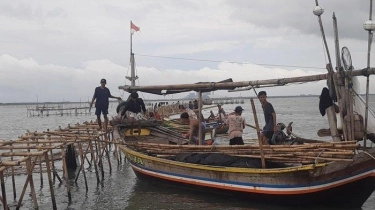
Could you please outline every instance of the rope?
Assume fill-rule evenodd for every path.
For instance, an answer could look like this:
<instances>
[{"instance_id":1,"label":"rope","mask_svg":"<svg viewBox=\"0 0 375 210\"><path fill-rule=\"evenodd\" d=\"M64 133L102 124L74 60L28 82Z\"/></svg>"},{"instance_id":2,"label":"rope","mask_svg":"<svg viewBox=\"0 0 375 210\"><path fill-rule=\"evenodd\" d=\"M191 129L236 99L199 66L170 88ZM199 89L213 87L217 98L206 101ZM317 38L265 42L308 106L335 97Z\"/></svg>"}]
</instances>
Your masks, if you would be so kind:
<instances>
[{"instance_id":1,"label":"rope","mask_svg":"<svg viewBox=\"0 0 375 210\"><path fill-rule=\"evenodd\" d=\"M192 61L207 62L222 63L243 64L241 65L248 64L261 65L265 66L284 67L298 68L313 69L324 69L326 68L319 67L305 66L287 65L274 64L258 63L245 62L229 61L210 60L206 59L202 59L184 58L178 57L160 56L154 55L138 54L134 54L138 56L148 57L159 58L168 59L187 60Z\"/></svg>"},{"instance_id":2,"label":"rope","mask_svg":"<svg viewBox=\"0 0 375 210\"><path fill-rule=\"evenodd\" d=\"M357 92L353 89L353 93L357 96L364 105L366 105L366 104L363 98L361 98ZM369 112L374 118L375 116L375 112L369 105L368 107Z\"/></svg>"},{"instance_id":3,"label":"rope","mask_svg":"<svg viewBox=\"0 0 375 210\"><path fill-rule=\"evenodd\" d=\"M362 152L366 154L375 160L375 157L367 152L365 151Z\"/></svg>"}]
</instances>

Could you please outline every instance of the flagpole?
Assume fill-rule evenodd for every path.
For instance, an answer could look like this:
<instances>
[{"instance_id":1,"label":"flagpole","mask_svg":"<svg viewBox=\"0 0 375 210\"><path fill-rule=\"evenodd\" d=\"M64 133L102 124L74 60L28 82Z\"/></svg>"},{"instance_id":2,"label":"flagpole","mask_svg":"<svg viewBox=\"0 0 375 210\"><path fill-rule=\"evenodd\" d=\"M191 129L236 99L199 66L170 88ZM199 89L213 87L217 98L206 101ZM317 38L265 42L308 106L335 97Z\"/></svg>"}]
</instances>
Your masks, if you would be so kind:
<instances>
[{"instance_id":1,"label":"flagpole","mask_svg":"<svg viewBox=\"0 0 375 210\"><path fill-rule=\"evenodd\" d=\"M132 21L130 21L130 55L132 55Z\"/></svg>"},{"instance_id":2,"label":"flagpole","mask_svg":"<svg viewBox=\"0 0 375 210\"><path fill-rule=\"evenodd\" d=\"M133 33L132 28L132 21L130 21L130 55L131 71L131 76L130 80L131 82L131 86L133 86L134 88L135 84L136 77L135 74L135 64L134 55L132 51L132 37Z\"/></svg>"}]
</instances>

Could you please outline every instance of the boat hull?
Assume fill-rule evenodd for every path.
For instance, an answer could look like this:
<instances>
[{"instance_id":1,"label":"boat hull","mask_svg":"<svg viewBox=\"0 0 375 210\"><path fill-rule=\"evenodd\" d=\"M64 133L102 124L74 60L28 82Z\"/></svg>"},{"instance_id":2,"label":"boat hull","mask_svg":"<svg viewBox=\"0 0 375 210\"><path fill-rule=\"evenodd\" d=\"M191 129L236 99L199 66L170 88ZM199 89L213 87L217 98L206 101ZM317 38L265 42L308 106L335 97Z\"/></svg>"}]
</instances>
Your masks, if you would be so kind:
<instances>
[{"instance_id":1,"label":"boat hull","mask_svg":"<svg viewBox=\"0 0 375 210\"><path fill-rule=\"evenodd\" d=\"M178 162L149 156L134 151L126 147L120 146L121 149L125 154L137 176L144 179L162 181L179 187L190 188L197 190L230 195L256 201L287 205L331 206L342 207L361 207L375 189L375 161L367 156L363 156L366 160L356 163L354 160L350 168L344 165L346 163L337 165L325 164L279 169L252 169L208 166ZM333 174L340 174L340 176L333 176ZM364 168L363 165L370 166Z\"/></svg>"}]
</instances>

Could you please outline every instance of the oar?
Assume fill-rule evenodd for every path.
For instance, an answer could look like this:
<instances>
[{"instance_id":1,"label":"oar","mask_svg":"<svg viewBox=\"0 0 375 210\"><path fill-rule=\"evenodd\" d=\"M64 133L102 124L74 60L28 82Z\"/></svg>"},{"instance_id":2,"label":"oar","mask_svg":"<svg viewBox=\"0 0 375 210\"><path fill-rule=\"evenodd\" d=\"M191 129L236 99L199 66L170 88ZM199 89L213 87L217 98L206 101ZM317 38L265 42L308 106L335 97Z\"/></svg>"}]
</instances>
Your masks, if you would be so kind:
<instances>
[{"instance_id":1,"label":"oar","mask_svg":"<svg viewBox=\"0 0 375 210\"><path fill-rule=\"evenodd\" d=\"M247 123L246 122L246 126L248 126L254 129L258 129L256 127Z\"/></svg>"}]
</instances>

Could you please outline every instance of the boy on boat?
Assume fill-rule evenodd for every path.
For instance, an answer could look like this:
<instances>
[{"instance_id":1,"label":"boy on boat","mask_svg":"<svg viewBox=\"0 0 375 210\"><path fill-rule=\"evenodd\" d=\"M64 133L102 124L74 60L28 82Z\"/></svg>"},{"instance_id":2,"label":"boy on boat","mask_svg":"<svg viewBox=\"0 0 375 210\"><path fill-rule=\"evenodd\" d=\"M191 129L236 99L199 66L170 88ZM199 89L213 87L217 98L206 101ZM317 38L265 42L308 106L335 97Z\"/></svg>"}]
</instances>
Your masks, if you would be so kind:
<instances>
[{"instance_id":1,"label":"boy on boat","mask_svg":"<svg viewBox=\"0 0 375 210\"><path fill-rule=\"evenodd\" d=\"M205 144L205 129L206 127L205 122L200 122L198 119L190 118L188 113L186 112L185 112L180 115L180 117L181 121L189 125L189 133L188 133L182 136L185 138L188 138L189 140L189 144L198 144L202 145ZM200 138L198 136L199 130L199 126L201 126L202 132L202 134ZM200 144L199 142L200 140Z\"/></svg>"},{"instance_id":2,"label":"boy on boat","mask_svg":"<svg viewBox=\"0 0 375 210\"><path fill-rule=\"evenodd\" d=\"M234 111L234 113L229 115L227 120L226 120L225 124L229 125L229 129L228 134L229 132L230 145L244 145L243 138L242 139L243 130L245 127L246 123L245 118L241 116L243 110L244 110L241 106L237 106Z\"/></svg>"},{"instance_id":3,"label":"boy on boat","mask_svg":"<svg viewBox=\"0 0 375 210\"><path fill-rule=\"evenodd\" d=\"M92 100L90 104L89 112L90 112L92 107L95 100L96 98L95 106L96 108L95 115L97 115L97 119L100 131L102 128L101 120L100 116L102 112L105 121L105 125L104 129L106 132L108 123L108 116L107 118L109 103L109 98L115 98L119 100L122 98L118 97L112 96L108 88L104 86L106 85L106 79L101 79L100 82L101 86L95 88L95 91Z\"/></svg>"},{"instance_id":4,"label":"boy on boat","mask_svg":"<svg viewBox=\"0 0 375 210\"><path fill-rule=\"evenodd\" d=\"M261 134L262 141L263 145L268 145L274 133L277 132L276 119L276 114L272 105L272 104L267 101L267 96L266 91L261 91L258 93L258 97L262 105L263 112L264 112L265 123L266 123Z\"/></svg>"}]
</instances>

